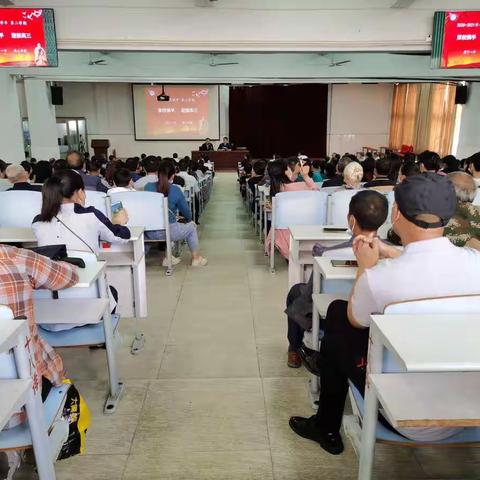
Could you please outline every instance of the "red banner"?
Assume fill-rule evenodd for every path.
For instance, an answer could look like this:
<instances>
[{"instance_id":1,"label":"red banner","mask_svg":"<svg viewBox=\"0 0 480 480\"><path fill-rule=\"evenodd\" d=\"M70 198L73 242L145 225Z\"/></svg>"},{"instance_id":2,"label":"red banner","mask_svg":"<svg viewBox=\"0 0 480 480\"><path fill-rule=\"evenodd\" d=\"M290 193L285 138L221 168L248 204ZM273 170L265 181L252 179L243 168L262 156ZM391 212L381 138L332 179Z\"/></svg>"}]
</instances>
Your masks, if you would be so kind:
<instances>
[{"instance_id":1,"label":"red banner","mask_svg":"<svg viewBox=\"0 0 480 480\"><path fill-rule=\"evenodd\" d=\"M42 9L0 8L0 66L37 67L42 67L49 66L47 58L43 11Z\"/></svg>"},{"instance_id":2,"label":"red banner","mask_svg":"<svg viewBox=\"0 0 480 480\"><path fill-rule=\"evenodd\" d=\"M480 11L450 11L445 13L444 39L442 53L441 66L445 68L480 68Z\"/></svg>"}]
</instances>

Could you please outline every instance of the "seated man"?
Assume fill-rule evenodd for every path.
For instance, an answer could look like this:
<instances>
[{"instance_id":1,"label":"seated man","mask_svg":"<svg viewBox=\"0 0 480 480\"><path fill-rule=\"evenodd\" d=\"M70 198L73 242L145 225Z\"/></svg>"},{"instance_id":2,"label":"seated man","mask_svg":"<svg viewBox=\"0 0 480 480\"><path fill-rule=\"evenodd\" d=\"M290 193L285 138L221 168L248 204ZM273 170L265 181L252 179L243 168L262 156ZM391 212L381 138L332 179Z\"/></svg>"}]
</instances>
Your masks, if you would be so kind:
<instances>
[{"instance_id":1,"label":"seated man","mask_svg":"<svg viewBox=\"0 0 480 480\"><path fill-rule=\"evenodd\" d=\"M33 289L41 289L58 290L71 287L78 282L76 267L64 262L55 262L34 252L5 245L0 245L0 305L5 305L11 308L15 317L26 317L28 321L32 348L32 356L36 369L34 381L38 380L43 386L42 397L46 398L48 391L52 385L61 385L64 378L64 369L61 357L39 336L34 318L33 299Z\"/></svg>"},{"instance_id":2,"label":"seated man","mask_svg":"<svg viewBox=\"0 0 480 480\"><path fill-rule=\"evenodd\" d=\"M366 183L365 183L364 187L367 188L384 187L393 186L397 183L388 177L390 173L391 166L391 162L390 158L386 157L382 157L376 161L375 166L374 175L374 179Z\"/></svg>"},{"instance_id":3,"label":"seated man","mask_svg":"<svg viewBox=\"0 0 480 480\"><path fill-rule=\"evenodd\" d=\"M302 343L305 330L310 330L312 322L312 292L313 282L311 277L307 284L302 283L292 286L287 298L288 331L287 335L289 344L287 365L291 368L299 368L302 363L300 354L303 347ZM378 229L382 226L388 216L388 202L385 196L375 191L361 191L351 198L349 207L348 224L353 236L352 239L357 236L375 237ZM320 245L316 245L313 252L313 256L322 256L326 251L352 249L352 240L330 247L324 247Z\"/></svg>"},{"instance_id":4,"label":"seated man","mask_svg":"<svg viewBox=\"0 0 480 480\"><path fill-rule=\"evenodd\" d=\"M108 187L106 187L102 182L101 177L88 175L84 170L84 161L82 157L77 151L72 151L67 154L66 159L69 168L77 172L82 178L85 185L85 189L88 190L99 191L105 193L108 191ZM43 183L43 179L41 183Z\"/></svg>"},{"instance_id":5,"label":"seated man","mask_svg":"<svg viewBox=\"0 0 480 480\"><path fill-rule=\"evenodd\" d=\"M130 171L126 168L119 168L114 172L113 177L114 186L108 190L108 194L129 191L135 191L134 187L134 183L131 176Z\"/></svg>"},{"instance_id":6,"label":"seated man","mask_svg":"<svg viewBox=\"0 0 480 480\"><path fill-rule=\"evenodd\" d=\"M214 149L214 147L210 139L208 138L206 138L204 143L199 147L199 151L213 151Z\"/></svg>"},{"instance_id":7,"label":"seated man","mask_svg":"<svg viewBox=\"0 0 480 480\"><path fill-rule=\"evenodd\" d=\"M14 185L7 191L14 191L23 190L34 191L41 192L41 186L37 185L31 185L29 182L29 174L21 165L13 164L7 167L5 171L6 178Z\"/></svg>"},{"instance_id":8,"label":"seated man","mask_svg":"<svg viewBox=\"0 0 480 480\"><path fill-rule=\"evenodd\" d=\"M145 175L139 179L134 183L134 187L136 190L143 191L146 184L154 182L158 182L158 178L157 174L158 168L158 163L157 157L153 156L148 156L142 160L142 165Z\"/></svg>"},{"instance_id":9,"label":"seated man","mask_svg":"<svg viewBox=\"0 0 480 480\"><path fill-rule=\"evenodd\" d=\"M344 156L336 163L335 171L335 175L333 178L329 178L323 181L322 188L331 187L338 187L343 185L343 172L345 168L352 160L350 157Z\"/></svg>"},{"instance_id":10,"label":"seated man","mask_svg":"<svg viewBox=\"0 0 480 480\"><path fill-rule=\"evenodd\" d=\"M472 204L476 196L478 190L472 177L466 173L462 172L455 172L448 175L454 186L458 203L455 214L450 220L444 231L445 236L455 245L461 247L466 246L472 246L472 239L476 242L480 242L480 208Z\"/></svg>"},{"instance_id":11,"label":"seated man","mask_svg":"<svg viewBox=\"0 0 480 480\"><path fill-rule=\"evenodd\" d=\"M330 454L339 454L344 450L340 432L349 378L363 395L365 386L370 318L371 314L383 312L386 306L392 303L418 299L460 295L480 294L480 253L472 249L455 247L447 238L443 238L443 229L455 212L457 202L453 185L447 177L431 173L424 173L406 179L395 188L395 201L392 211L392 223L405 248L401 254L395 247L387 246L376 238L357 237L354 242L354 250L359 266L356 280L349 301L335 301L330 305L323 326L324 334L316 363L320 378L320 399L317 414L309 418L295 417L290 418L290 427L299 435L317 442ZM403 435L414 440L430 441L443 439L457 433L459 429L445 428L400 429Z\"/></svg>"},{"instance_id":12,"label":"seated man","mask_svg":"<svg viewBox=\"0 0 480 480\"><path fill-rule=\"evenodd\" d=\"M219 150L223 150L225 151L230 150L232 149L232 145L229 143L228 138L229 137L223 137L222 143L219 144L218 149Z\"/></svg>"}]
</instances>

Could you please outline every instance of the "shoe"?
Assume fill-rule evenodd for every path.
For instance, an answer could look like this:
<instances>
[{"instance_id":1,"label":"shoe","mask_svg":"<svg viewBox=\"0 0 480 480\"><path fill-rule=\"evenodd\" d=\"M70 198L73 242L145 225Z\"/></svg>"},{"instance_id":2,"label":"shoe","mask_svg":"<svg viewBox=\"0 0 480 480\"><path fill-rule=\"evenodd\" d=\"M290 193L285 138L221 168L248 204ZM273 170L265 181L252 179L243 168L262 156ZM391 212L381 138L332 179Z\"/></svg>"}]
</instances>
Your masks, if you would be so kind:
<instances>
[{"instance_id":1,"label":"shoe","mask_svg":"<svg viewBox=\"0 0 480 480\"><path fill-rule=\"evenodd\" d=\"M302 345L298 352L303 364L308 371L316 376L320 376L320 370L318 366L319 364L319 352L308 348L304 345Z\"/></svg>"},{"instance_id":2,"label":"shoe","mask_svg":"<svg viewBox=\"0 0 480 480\"><path fill-rule=\"evenodd\" d=\"M208 263L208 262L207 258L203 257L200 256L199 258L193 259L191 265L194 267L206 266Z\"/></svg>"},{"instance_id":3,"label":"shoe","mask_svg":"<svg viewBox=\"0 0 480 480\"><path fill-rule=\"evenodd\" d=\"M288 367L293 368L300 368L302 365L302 360L298 353L295 351L289 351L288 354L288 358L287 363Z\"/></svg>"},{"instance_id":4,"label":"shoe","mask_svg":"<svg viewBox=\"0 0 480 480\"><path fill-rule=\"evenodd\" d=\"M338 455L342 453L344 449L342 438L338 432L324 432L319 429L314 420L315 417L306 418L300 417L291 417L289 423L292 430L298 435L302 437L319 443L324 450L333 455Z\"/></svg>"},{"instance_id":5,"label":"shoe","mask_svg":"<svg viewBox=\"0 0 480 480\"><path fill-rule=\"evenodd\" d=\"M181 258L173 256L172 257L172 266L177 265L181 262ZM165 257L162 262L162 266L164 267L168 267L168 261L167 257Z\"/></svg>"}]
</instances>

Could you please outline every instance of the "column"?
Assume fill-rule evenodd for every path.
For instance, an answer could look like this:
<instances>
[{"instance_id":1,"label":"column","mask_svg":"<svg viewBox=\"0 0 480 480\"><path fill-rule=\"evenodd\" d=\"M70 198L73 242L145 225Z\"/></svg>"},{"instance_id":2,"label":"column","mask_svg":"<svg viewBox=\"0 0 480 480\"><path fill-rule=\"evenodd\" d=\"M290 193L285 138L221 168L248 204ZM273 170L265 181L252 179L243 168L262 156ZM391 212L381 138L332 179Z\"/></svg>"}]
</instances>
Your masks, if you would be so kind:
<instances>
[{"instance_id":1,"label":"column","mask_svg":"<svg viewBox=\"0 0 480 480\"><path fill-rule=\"evenodd\" d=\"M24 147L21 118L15 78L5 72L0 72L0 159L10 163L19 163L25 159Z\"/></svg>"},{"instance_id":2,"label":"column","mask_svg":"<svg viewBox=\"0 0 480 480\"><path fill-rule=\"evenodd\" d=\"M25 91L31 142L31 156L39 160L47 160L51 158L59 158L60 155L58 143L58 136L56 124L56 120L55 107L51 104L49 84L45 80L33 78L34 79L25 79Z\"/></svg>"},{"instance_id":3,"label":"column","mask_svg":"<svg viewBox=\"0 0 480 480\"><path fill-rule=\"evenodd\" d=\"M462 111L460 123L458 146L456 154L457 158L461 159L466 158L480 151L480 123L479 119L480 105L480 84L472 82L473 83L469 83L469 96L466 104L462 106Z\"/></svg>"}]
</instances>

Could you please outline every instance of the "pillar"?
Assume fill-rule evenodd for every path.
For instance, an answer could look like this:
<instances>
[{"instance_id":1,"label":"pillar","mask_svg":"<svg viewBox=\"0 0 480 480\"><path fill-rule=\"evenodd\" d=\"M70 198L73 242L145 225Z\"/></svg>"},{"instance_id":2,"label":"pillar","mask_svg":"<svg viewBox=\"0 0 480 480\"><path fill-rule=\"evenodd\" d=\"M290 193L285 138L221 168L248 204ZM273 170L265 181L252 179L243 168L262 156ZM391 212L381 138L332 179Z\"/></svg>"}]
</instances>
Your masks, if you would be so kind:
<instances>
[{"instance_id":1,"label":"pillar","mask_svg":"<svg viewBox=\"0 0 480 480\"><path fill-rule=\"evenodd\" d=\"M16 85L16 79L12 76L5 72L0 72L0 159L10 163L19 163L25 159L24 144L22 130L22 124Z\"/></svg>"},{"instance_id":2,"label":"pillar","mask_svg":"<svg viewBox=\"0 0 480 480\"><path fill-rule=\"evenodd\" d=\"M33 79L25 79L25 92L31 142L31 156L39 160L47 160L51 158L60 158L60 153L58 143L55 108L51 103L50 94L50 87L48 83L41 79L31 78Z\"/></svg>"}]
</instances>

